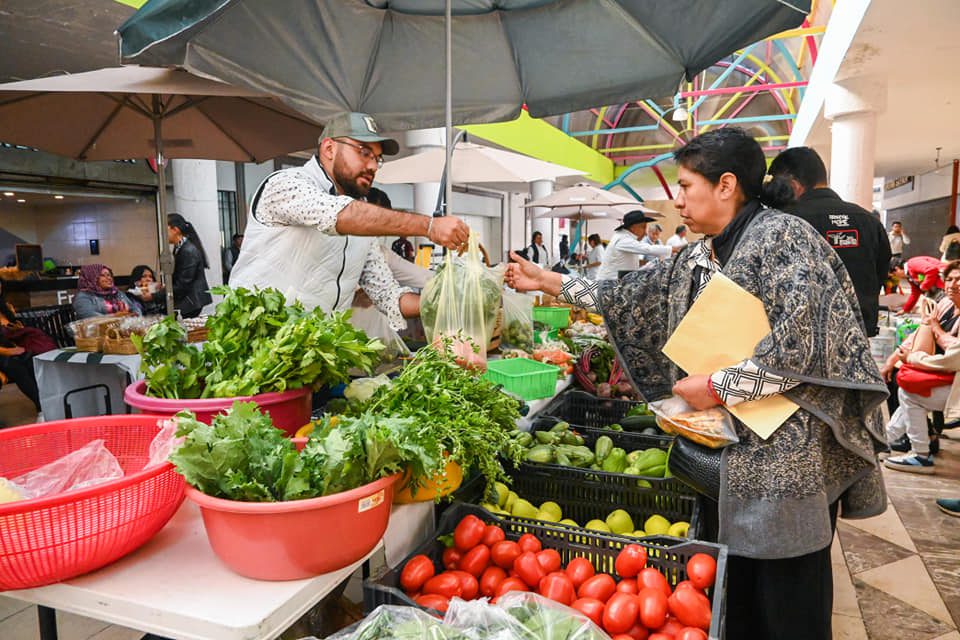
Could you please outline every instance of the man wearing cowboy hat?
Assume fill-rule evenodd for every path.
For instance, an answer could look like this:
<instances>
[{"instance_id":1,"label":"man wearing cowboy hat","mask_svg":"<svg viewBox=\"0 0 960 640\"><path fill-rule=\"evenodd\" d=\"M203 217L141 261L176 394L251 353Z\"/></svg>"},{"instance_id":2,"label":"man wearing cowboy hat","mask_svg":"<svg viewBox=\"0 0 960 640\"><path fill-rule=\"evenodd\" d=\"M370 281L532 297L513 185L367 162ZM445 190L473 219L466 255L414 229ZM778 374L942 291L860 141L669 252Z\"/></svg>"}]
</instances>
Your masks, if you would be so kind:
<instances>
[{"instance_id":1,"label":"man wearing cowboy hat","mask_svg":"<svg viewBox=\"0 0 960 640\"><path fill-rule=\"evenodd\" d=\"M621 225L617 227L606 250L596 280L608 280L617 279L625 273L638 269L640 256L648 260L670 257L681 248L644 243L640 240L645 237L647 223L655 220L643 210L634 210L625 215Z\"/></svg>"}]
</instances>

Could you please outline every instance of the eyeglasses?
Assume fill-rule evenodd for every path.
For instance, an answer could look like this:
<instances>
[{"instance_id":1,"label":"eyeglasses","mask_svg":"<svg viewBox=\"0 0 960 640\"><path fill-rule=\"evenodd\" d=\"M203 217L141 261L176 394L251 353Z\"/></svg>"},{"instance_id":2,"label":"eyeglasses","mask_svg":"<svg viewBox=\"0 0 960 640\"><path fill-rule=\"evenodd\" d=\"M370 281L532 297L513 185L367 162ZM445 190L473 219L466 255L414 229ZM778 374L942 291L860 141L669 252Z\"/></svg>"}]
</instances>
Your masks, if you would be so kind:
<instances>
[{"instance_id":1,"label":"eyeglasses","mask_svg":"<svg viewBox=\"0 0 960 640\"><path fill-rule=\"evenodd\" d=\"M361 157L366 161L375 160L378 169L383 167L384 160L382 155L376 155L371 148L361 145L355 144L339 139L333 139L334 142L352 147L358 150Z\"/></svg>"}]
</instances>

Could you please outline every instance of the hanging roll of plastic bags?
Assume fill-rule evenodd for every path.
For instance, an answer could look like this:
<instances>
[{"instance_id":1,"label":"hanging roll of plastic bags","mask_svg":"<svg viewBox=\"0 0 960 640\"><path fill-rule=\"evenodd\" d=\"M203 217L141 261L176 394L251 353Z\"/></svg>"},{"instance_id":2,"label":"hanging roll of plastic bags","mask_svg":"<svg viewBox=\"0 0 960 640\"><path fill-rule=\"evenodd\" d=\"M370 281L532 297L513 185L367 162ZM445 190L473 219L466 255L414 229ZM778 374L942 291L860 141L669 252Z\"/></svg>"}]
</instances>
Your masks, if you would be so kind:
<instances>
[{"instance_id":1,"label":"hanging roll of plastic bags","mask_svg":"<svg viewBox=\"0 0 960 640\"><path fill-rule=\"evenodd\" d=\"M505 265L491 268L484 265L479 245L479 237L475 232L471 232L466 253L459 258L448 252L433 279L428 282L421 295L421 317L427 340L435 345L445 344L455 352L462 364L476 368L485 368L486 358L486 347L492 338L497 314L501 304L501 290L505 269Z\"/></svg>"}]
</instances>

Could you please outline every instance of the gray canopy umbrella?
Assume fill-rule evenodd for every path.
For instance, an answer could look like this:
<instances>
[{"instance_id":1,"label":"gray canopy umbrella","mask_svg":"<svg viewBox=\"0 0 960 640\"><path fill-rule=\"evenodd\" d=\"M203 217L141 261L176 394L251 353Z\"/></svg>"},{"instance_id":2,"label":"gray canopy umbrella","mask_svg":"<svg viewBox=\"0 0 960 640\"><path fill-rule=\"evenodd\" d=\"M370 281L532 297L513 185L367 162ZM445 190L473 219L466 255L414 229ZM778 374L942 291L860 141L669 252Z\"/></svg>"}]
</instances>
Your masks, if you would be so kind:
<instances>
[{"instance_id":1,"label":"gray canopy umbrella","mask_svg":"<svg viewBox=\"0 0 960 640\"><path fill-rule=\"evenodd\" d=\"M173 259L164 235L166 227L166 195L164 166L166 158L214 159L255 163L315 146L322 127L269 95L244 87L236 87L199 77L181 70L129 66L33 80L0 84L0 140L82 160L103 160L145 157L156 158L159 185L157 214L161 271L169 280L173 272ZM168 311L173 314L172 283L167 284Z\"/></svg>"},{"instance_id":2,"label":"gray canopy umbrella","mask_svg":"<svg viewBox=\"0 0 960 640\"><path fill-rule=\"evenodd\" d=\"M497 122L516 118L524 104L535 118L675 92L684 75L688 79L733 51L780 31L801 25L812 0L280 0L151 0L119 28L121 61L152 65L177 65L199 74L279 96L293 108L322 122L341 111L361 111L374 115L385 130L407 130L446 125L448 166L453 124Z\"/></svg>"}]
</instances>

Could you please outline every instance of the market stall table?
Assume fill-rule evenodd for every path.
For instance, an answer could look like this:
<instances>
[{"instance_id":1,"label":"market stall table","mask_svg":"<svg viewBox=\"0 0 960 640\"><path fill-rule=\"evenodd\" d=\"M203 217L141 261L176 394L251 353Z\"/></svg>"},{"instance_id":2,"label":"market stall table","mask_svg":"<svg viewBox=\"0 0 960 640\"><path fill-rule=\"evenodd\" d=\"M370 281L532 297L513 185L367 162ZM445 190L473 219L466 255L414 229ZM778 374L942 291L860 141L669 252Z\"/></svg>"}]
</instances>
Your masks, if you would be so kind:
<instances>
[{"instance_id":1,"label":"market stall table","mask_svg":"<svg viewBox=\"0 0 960 640\"><path fill-rule=\"evenodd\" d=\"M198 507L186 500L170 523L141 549L115 563L88 575L45 587L3 592L7 596L53 609L57 609L178 640L270 640L278 636L330 593L381 548L389 558L403 558L433 531L433 502L395 506L384 538L366 558L340 570L305 580L274 582L252 580L233 573L215 556L208 542ZM41 613L41 640L56 636L46 635ZM318 543L322 543L322 532L317 532Z\"/></svg>"},{"instance_id":2,"label":"market stall table","mask_svg":"<svg viewBox=\"0 0 960 640\"><path fill-rule=\"evenodd\" d=\"M34 357L33 362L40 396L41 410L46 421L65 419L68 404L73 418L124 413L128 412L123 400L124 389L132 382L140 378L140 355L119 355L80 351L71 348L52 350ZM106 401L109 397L109 411Z\"/></svg>"}]
</instances>

